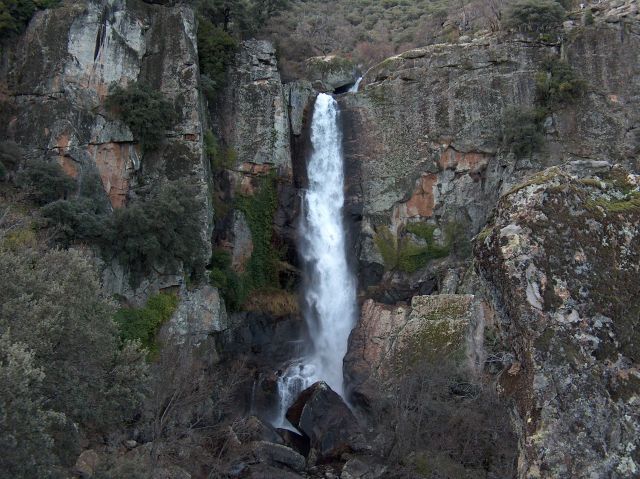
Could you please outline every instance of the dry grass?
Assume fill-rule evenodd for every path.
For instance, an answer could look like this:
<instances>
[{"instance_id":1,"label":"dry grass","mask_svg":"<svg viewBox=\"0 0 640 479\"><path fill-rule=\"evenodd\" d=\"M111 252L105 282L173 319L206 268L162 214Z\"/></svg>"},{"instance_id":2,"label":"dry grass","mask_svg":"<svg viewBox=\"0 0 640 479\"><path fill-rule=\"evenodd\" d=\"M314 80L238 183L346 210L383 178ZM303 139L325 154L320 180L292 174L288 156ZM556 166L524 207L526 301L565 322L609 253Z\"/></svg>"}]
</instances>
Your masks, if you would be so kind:
<instances>
[{"instance_id":1,"label":"dry grass","mask_svg":"<svg viewBox=\"0 0 640 479\"><path fill-rule=\"evenodd\" d=\"M287 291L276 289L262 289L251 292L243 306L243 309L248 311L265 312L278 317L290 315L300 314L300 309L298 299L294 293Z\"/></svg>"}]
</instances>

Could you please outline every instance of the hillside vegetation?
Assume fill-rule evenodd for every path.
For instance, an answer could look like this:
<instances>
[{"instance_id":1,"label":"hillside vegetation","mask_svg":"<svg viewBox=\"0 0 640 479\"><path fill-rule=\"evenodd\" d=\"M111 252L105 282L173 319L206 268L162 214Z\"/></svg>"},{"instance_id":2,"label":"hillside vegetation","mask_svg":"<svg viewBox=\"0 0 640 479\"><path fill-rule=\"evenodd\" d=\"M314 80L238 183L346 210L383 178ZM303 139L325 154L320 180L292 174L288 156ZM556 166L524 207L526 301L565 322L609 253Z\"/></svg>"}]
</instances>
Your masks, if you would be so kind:
<instances>
[{"instance_id":1,"label":"hillside vegetation","mask_svg":"<svg viewBox=\"0 0 640 479\"><path fill-rule=\"evenodd\" d=\"M489 32L512 27L514 23L531 19L528 13L541 14L560 21L565 10L571 7L571 0L560 1L522 0L514 2L503 0L335 0L324 2L313 2L302 0L293 0L279 14L271 18L261 30L261 35L274 41L279 51L279 58L284 78L288 80L302 76L304 60L312 56L332 54L340 54L354 59L364 69L394 54L420 46L444 42L455 42L462 36L485 30ZM515 19L512 12L515 8L517 14Z\"/></svg>"}]
</instances>

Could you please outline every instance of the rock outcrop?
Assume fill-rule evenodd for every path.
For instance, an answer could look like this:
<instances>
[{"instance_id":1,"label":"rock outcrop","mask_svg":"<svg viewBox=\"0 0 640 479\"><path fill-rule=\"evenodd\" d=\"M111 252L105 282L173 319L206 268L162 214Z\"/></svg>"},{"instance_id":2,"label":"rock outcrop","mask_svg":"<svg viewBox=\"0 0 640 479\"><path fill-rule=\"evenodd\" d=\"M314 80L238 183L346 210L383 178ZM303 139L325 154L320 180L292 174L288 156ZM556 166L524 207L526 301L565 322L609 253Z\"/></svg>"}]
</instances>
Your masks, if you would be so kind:
<instances>
[{"instance_id":1,"label":"rock outcrop","mask_svg":"<svg viewBox=\"0 0 640 479\"><path fill-rule=\"evenodd\" d=\"M145 195L147 190L166 180L188 179L197 185L203 213L200 230L192 233L202 235L206 245L212 229L212 208L209 203L210 171L203 153L203 127L206 123L200 94L195 15L192 7L184 3L166 6L137 2L134 7L128 2L91 1L68 1L55 8L37 13L22 36L3 50L3 66L0 70L0 81L3 85L0 113L0 137L16 141L24 150L27 161L43 159L58 162L68 174L82 182L84 178L97 173L113 208L123 207L131 196ZM158 150L144 153L129 128L103 106L111 84L124 85L135 81L144 82L161 91L172 104L176 113L175 124ZM121 295L136 303L141 303L160 288L183 285L181 271L167 271L160 275L150 275L140 288L130 289L127 271L122 271L119 265L108 265L104 284L115 294Z\"/></svg>"},{"instance_id":2,"label":"rock outcrop","mask_svg":"<svg viewBox=\"0 0 640 479\"><path fill-rule=\"evenodd\" d=\"M339 91L354 84L357 79L357 69L355 63L351 60L333 55L308 58L305 63L306 77L318 91L329 92Z\"/></svg>"},{"instance_id":3,"label":"rock outcrop","mask_svg":"<svg viewBox=\"0 0 640 479\"><path fill-rule=\"evenodd\" d=\"M600 22L588 27L567 26L561 42L547 43L520 36L485 36L457 44L443 44L412 50L390 58L367 71L358 94L343 95L340 100L345 126L345 148L348 176L348 205L358 233L360 272L371 283L381 282L385 265L375 240L383 228L396 235L410 222L425 222L441 229L453 227L459 240L466 241L482 228L498 198L528 174L565 161L584 160L621 162L634 172L638 167L638 92L640 73L640 37L636 32L638 23L629 18L618 18L614 23ZM529 157L514 157L502 140L504 113L511 105L525 110L536 105L536 76L547 58L567 61L577 76L586 82L584 94L572 105L567 104L549 111L543 121L545 147Z\"/></svg>"},{"instance_id":4,"label":"rock outcrop","mask_svg":"<svg viewBox=\"0 0 640 479\"><path fill-rule=\"evenodd\" d=\"M320 462L339 459L345 453L363 450L364 446L364 438L355 417L339 395L334 392L325 382L317 382L301 393L299 397L289 409L286 414L287 419L309 439L311 449L315 451Z\"/></svg>"},{"instance_id":5,"label":"rock outcrop","mask_svg":"<svg viewBox=\"0 0 640 479\"><path fill-rule=\"evenodd\" d=\"M221 140L234 150L235 160L232 169L248 173L251 169L266 165L281 170L281 174L291 174L291 161L288 107L284 89L277 66L275 47L267 41L250 40L242 42L234 62L229 70L226 82L227 86L218 97L215 118L219 123L216 127Z\"/></svg>"},{"instance_id":6,"label":"rock outcrop","mask_svg":"<svg viewBox=\"0 0 640 479\"><path fill-rule=\"evenodd\" d=\"M640 259L640 195L637 177L617 168L589 178L578 178L556 167L544 171L502 197L490 222L476 239L475 254L479 270L494 292L494 304L502 313L498 324L502 344L511 350L515 358L508 372L501 376L500 384L504 394L515 400L520 443L519 477L540 478L598 477L631 478L640 474L640 349L640 287L637 281Z\"/></svg>"},{"instance_id":7,"label":"rock outcrop","mask_svg":"<svg viewBox=\"0 0 640 479\"><path fill-rule=\"evenodd\" d=\"M377 303L370 299L363 304L360 321L350 335L348 352L344 360L345 381L349 385L352 401L368 408L371 399L379 393L381 385L386 381L401 376L404 364L424 360L437 363L440 359L456 356L459 362L466 362L470 370L483 369L482 344L486 313L483 304L471 295L430 295L413 297L411 305L397 305L393 306Z\"/></svg>"}]
</instances>

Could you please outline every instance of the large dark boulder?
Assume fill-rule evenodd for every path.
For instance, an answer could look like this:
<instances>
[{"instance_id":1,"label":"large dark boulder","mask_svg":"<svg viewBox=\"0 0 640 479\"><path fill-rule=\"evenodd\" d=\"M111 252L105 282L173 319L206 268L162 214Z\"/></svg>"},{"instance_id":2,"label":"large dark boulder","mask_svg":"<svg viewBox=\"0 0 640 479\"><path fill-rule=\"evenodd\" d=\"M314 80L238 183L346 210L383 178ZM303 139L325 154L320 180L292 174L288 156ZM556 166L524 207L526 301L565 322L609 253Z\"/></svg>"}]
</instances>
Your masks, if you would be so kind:
<instances>
[{"instance_id":1,"label":"large dark boulder","mask_svg":"<svg viewBox=\"0 0 640 479\"><path fill-rule=\"evenodd\" d=\"M309 438L311 448L317 452L319 461L327 461L340 458L343 453L364 450L364 439L356 419L341 397L324 382L320 381L314 384L301 393L297 400L288 410L286 416L289 421L305 435Z\"/></svg>"}]
</instances>

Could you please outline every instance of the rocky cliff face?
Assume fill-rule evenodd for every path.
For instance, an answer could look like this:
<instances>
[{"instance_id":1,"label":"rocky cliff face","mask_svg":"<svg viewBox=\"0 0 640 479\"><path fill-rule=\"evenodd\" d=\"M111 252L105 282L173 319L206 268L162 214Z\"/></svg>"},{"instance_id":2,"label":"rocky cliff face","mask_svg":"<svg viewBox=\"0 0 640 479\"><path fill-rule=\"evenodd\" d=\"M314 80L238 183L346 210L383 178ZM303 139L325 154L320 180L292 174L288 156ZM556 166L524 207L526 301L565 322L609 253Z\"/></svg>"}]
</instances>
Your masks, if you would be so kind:
<instances>
[{"instance_id":1,"label":"rocky cliff face","mask_svg":"<svg viewBox=\"0 0 640 479\"><path fill-rule=\"evenodd\" d=\"M456 224L464 240L480 231L498 197L528 174L565 161L584 160L619 162L634 170L638 168L638 92L640 73L639 42L636 17L608 12L607 21L588 27L567 23L561 43L546 43L521 37L479 37L460 44L435 45L410 51L388 59L367 72L357 95L344 95L341 101L345 119L345 148L349 162L352 211L361 212L359 258L366 285L380 281L385 262L375 238L383 228L395 235L409 222L425 221L441 229ZM528 158L515 158L501 142L504 110L513 105L523 108L534 106L536 78L543 60L549 57L566 60L580 78L586 82L586 91L575 104L562 106L546 114L544 125L545 147Z\"/></svg>"},{"instance_id":2,"label":"rocky cliff face","mask_svg":"<svg viewBox=\"0 0 640 479\"><path fill-rule=\"evenodd\" d=\"M109 2L93 1L69 1L57 8L37 13L22 37L3 51L3 67L0 73L2 88L2 125L0 135L23 145L28 159L53 159L80 182L89 174L99 173L106 195L114 208L122 207L130 197L145 194L146 189L155 187L164 180L188 178L198 184L199 196L204 205L201 231L194 231L208 240L212 226L212 209L209 203L209 168L203 154L202 138L205 121L200 92L194 9L184 4L170 6L149 4L134 0ZM143 155L129 128L104 108L104 101L111 84L125 85L133 81L144 82L162 91L174 106L177 120L172 130L167 133L167 142L157 151ZM108 265L105 275L106 285L112 291L139 302L160 288L181 285L181 272L166 271L148 278L134 291L128 286L127 273L117 265Z\"/></svg>"},{"instance_id":3,"label":"rocky cliff face","mask_svg":"<svg viewBox=\"0 0 640 479\"><path fill-rule=\"evenodd\" d=\"M507 373L501 376L500 384L504 394L515 399L521 441L519 477L635 477L640 471L640 458L638 454L640 382L638 340L639 289L636 281L640 251L639 234L638 178L618 169L607 170L592 178L580 179L560 169L549 169L502 197L489 224L478 237L475 251L479 270L494 292L493 302L502 314L498 324L503 344L508 345L515 358Z\"/></svg>"}]
</instances>

